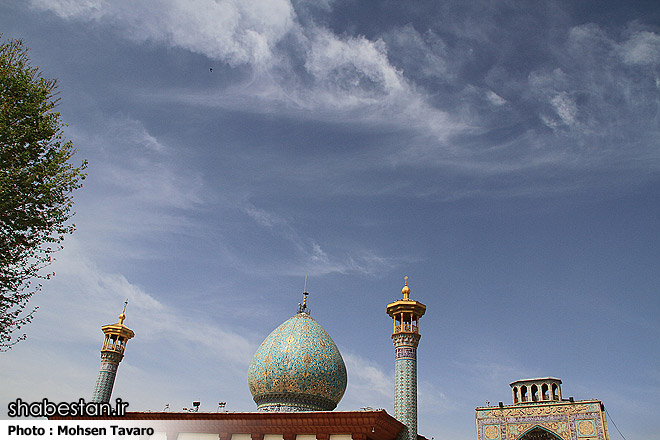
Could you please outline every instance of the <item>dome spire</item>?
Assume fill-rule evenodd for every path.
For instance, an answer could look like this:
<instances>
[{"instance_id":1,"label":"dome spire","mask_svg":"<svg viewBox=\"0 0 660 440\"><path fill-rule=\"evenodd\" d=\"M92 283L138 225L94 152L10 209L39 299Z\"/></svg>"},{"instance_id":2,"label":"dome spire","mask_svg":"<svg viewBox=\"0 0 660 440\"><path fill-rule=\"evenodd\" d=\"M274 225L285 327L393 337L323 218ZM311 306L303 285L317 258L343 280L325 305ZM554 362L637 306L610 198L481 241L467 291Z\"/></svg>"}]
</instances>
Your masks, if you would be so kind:
<instances>
[{"instance_id":1,"label":"dome spire","mask_svg":"<svg viewBox=\"0 0 660 440\"><path fill-rule=\"evenodd\" d=\"M126 316L125 317L125 312L128 302L128 298L127 298L124 304L123 310L122 311L118 318L118 324L123 325L123 321L125 320Z\"/></svg>"},{"instance_id":2,"label":"dome spire","mask_svg":"<svg viewBox=\"0 0 660 440\"><path fill-rule=\"evenodd\" d=\"M402 288L403 300L409 300L410 289L407 285L407 282L408 276L404 276L404 287Z\"/></svg>"},{"instance_id":3,"label":"dome spire","mask_svg":"<svg viewBox=\"0 0 660 440\"><path fill-rule=\"evenodd\" d=\"M309 294L306 289L307 279L307 274L305 277L305 281L303 293L303 304L299 303L298 306L298 313L305 313L309 315L310 314L310 310L307 306L306 301L307 301L307 297Z\"/></svg>"}]
</instances>

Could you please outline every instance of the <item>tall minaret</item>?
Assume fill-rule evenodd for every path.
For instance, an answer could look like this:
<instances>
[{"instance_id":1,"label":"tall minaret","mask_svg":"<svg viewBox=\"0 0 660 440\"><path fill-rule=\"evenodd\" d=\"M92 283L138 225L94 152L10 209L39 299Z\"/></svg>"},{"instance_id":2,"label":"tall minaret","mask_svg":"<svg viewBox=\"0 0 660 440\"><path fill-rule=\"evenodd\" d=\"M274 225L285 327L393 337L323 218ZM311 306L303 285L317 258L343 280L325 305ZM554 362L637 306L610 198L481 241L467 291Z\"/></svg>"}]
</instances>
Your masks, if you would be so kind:
<instances>
[{"instance_id":1,"label":"tall minaret","mask_svg":"<svg viewBox=\"0 0 660 440\"><path fill-rule=\"evenodd\" d=\"M118 318L118 323L104 326L101 329L105 335L101 353L101 364L91 401L94 402L109 402L112 392L118 366L123 358L126 344L128 340L134 337L134 332L123 324L126 317L125 311L128 300L126 300L123 311Z\"/></svg>"},{"instance_id":2,"label":"tall minaret","mask_svg":"<svg viewBox=\"0 0 660 440\"><path fill-rule=\"evenodd\" d=\"M407 426L399 435L399 440L417 440L417 364L416 357L417 347L421 336L419 332L419 319L424 315L426 307L423 303L409 299L410 290L407 284L407 276L402 290L403 298L387 305L387 314L393 318L393 332L392 337L395 350L395 386L394 417Z\"/></svg>"}]
</instances>

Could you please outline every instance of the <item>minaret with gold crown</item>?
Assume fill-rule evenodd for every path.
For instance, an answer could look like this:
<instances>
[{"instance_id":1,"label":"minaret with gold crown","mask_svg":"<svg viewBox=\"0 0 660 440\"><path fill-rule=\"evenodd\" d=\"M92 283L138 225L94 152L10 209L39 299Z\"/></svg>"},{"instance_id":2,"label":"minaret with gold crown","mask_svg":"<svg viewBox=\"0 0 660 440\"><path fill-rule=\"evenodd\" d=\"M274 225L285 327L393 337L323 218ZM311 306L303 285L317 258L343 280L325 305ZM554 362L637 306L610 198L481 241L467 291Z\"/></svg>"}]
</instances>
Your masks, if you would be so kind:
<instances>
[{"instance_id":1,"label":"minaret with gold crown","mask_svg":"<svg viewBox=\"0 0 660 440\"><path fill-rule=\"evenodd\" d=\"M118 318L118 323L114 324L106 325L101 328L105 336L101 352L101 364L91 401L94 402L109 402L111 397L117 370L119 364L123 358L126 344L128 340L134 337L134 332L123 324L126 317L125 312L128 300L126 300L123 311Z\"/></svg>"},{"instance_id":2,"label":"minaret with gold crown","mask_svg":"<svg viewBox=\"0 0 660 440\"><path fill-rule=\"evenodd\" d=\"M407 276L402 290L403 298L387 305L387 314L393 318L393 332L392 337L395 350L395 384L394 417L407 426L399 435L399 440L417 440L417 362L416 357L417 347L421 336L419 332L419 319L424 315L426 308L424 304L410 299L410 289L407 285Z\"/></svg>"}]
</instances>

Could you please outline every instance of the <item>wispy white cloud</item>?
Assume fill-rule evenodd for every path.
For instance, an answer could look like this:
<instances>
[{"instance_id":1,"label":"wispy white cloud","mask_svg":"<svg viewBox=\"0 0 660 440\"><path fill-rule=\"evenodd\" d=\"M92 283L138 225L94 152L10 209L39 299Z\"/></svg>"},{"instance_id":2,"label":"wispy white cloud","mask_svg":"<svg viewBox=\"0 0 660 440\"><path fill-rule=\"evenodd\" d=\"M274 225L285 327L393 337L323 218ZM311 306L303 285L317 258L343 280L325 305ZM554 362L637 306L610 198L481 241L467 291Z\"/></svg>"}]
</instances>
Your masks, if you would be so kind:
<instances>
[{"instance_id":1,"label":"wispy white cloud","mask_svg":"<svg viewBox=\"0 0 660 440\"><path fill-rule=\"evenodd\" d=\"M470 372L470 376L473 378L472 383L466 385L466 387L481 389L482 393L491 392L495 395L502 394L498 392L502 384L508 384L514 380L531 377L539 377L543 375L554 374L551 372L543 371L539 371L536 366L530 367L519 362L515 359L503 359L489 347L481 350L476 349L467 349L467 361L463 359L454 359L453 363L455 367Z\"/></svg>"},{"instance_id":2,"label":"wispy white cloud","mask_svg":"<svg viewBox=\"0 0 660 440\"><path fill-rule=\"evenodd\" d=\"M283 262L274 269L279 272L299 274L302 267L309 275L320 275L332 273L357 273L367 275L371 275L396 266L396 261L390 258L377 255L374 251L366 249L346 249L343 254L329 253L314 239L301 232L293 225L291 221L256 206L248 201L240 204L242 211L255 221L258 225L267 229L271 234L284 240L293 250L289 263Z\"/></svg>"},{"instance_id":3,"label":"wispy white cloud","mask_svg":"<svg viewBox=\"0 0 660 440\"><path fill-rule=\"evenodd\" d=\"M420 379L418 385L418 406L420 409L420 413L431 414L436 416L446 414L463 408L458 406L458 403L449 398L441 389L438 389L436 384L431 380L426 380Z\"/></svg>"},{"instance_id":4,"label":"wispy white cloud","mask_svg":"<svg viewBox=\"0 0 660 440\"><path fill-rule=\"evenodd\" d=\"M363 99L369 102L383 96L394 96L409 90L403 75L392 66L387 58L386 45L382 40L371 41L362 36L345 38L340 38L330 31L322 28L316 28L312 34L305 64L307 72L313 75L316 84L321 85L340 99L350 97L352 102L338 104L342 107L362 104Z\"/></svg>"},{"instance_id":5,"label":"wispy white cloud","mask_svg":"<svg viewBox=\"0 0 660 440\"><path fill-rule=\"evenodd\" d=\"M386 43L382 39L370 40L363 36L338 35L312 21L303 25L298 19L292 4L286 0L269 1L255 0L247 2L228 0L217 2L209 0L186 2L175 0L161 0L159 7L127 5L123 2L80 2L60 0L54 2L32 0L35 7L54 12L63 18L97 22L119 29L122 33L140 41L155 41L161 44L186 49L226 63L231 66L244 65L252 69L244 83L220 91L216 94L170 94L166 99L178 99L199 104L223 107L234 105L249 108L253 111L268 111L273 108L315 118L387 125L395 124L401 129L414 129L429 133L438 139L443 139L464 126L427 102L427 97L390 62ZM436 49L441 44L436 37L436 42L430 45L428 67L436 70L441 59Z\"/></svg>"},{"instance_id":6,"label":"wispy white cloud","mask_svg":"<svg viewBox=\"0 0 660 440\"><path fill-rule=\"evenodd\" d=\"M110 118L107 122L107 131L104 135L104 138L115 137L116 141L122 144L130 145L136 150L142 147L148 150L163 154L172 150L157 139L157 138L150 134L141 122L124 116L119 116L114 118Z\"/></svg>"},{"instance_id":7,"label":"wispy white cloud","mask_svg":"<svg viewBox=\"0 0 660 440\"><path fill-rule=\"evenodd\" d=\"M410 24L392 29L383 33L381 38L387 43L388 51L388 56L391 62L398 67L407 78L424 79L431 79L444 83L456 80L456 72L454 71L447 45L433 30L429 29L421 33Z\"/></svg>"},{"instance_id":8,"label":"wispy white cloud","mask_svg":"<svg viewBox=\"0 0 660 440\"><path fill-rule=\"evenodd\" d=\"M139 246L133 239L139 235L143 237L174 232L190 234L196 230L190 214L203 208L210 198L205 196L203 175L198 171L186 167L180 160L182 147L168 145L156 137L139 121L122 115L100 118L85 129L75 126L70 127L69 134L75 145L85 145L86 157L89 161L88 177L76 197L76 215L74 219L78 227L78 232L86 241L91 250L98 241L98 253L103 254L115 252L125 255L139 256ZM104 241L110 234L114 239L110 242Z\"/></svg>"},{"instance_id":9,"label":"wispy white cloud","mask_svg":"<svg viewBox=\"0 0 660 440\"><path fill-rule=\"evenodd\" d=\"M127 314L127 323L138 323L141 339L155 343L167 341L184 345L192 344L197 349L203 348L206 352L210 352L219 358L243 366L247 366L257 346L238 332L222 328L217 321L212 323L206 319L198 317L190 319L171 305L167 305L139 286L132 283L122 274L104 272L85 256L83 248L72 239L53 267L57 274L54 279L53 288L76 286L71 293L66 296L68 303L67 312L69 316L86 316L85 325L97 328L99 316L83 312L83 310L93 310L101 312L116 304L118 315L120 306L126 298L130 305ZM46 312L43 321L57 319L57 315ZM91 337L95 337L96 333L91 331L84 333Z\"/></svg>"},{"instance_id":10,"label":"wispy white cloud","mask_svg":"<svg viewBox=\"0 0 660 440\"><path fill-rule=\"evenodd\" d=\"M625 41L620 44L618 48L624 62L628 64L647 65L653 66L660 64L660 35L647 31L639 31L634 33Z\"/></svg>"},{"instance_id":11,"label":"wispy white cloud","mask_svg":"<svg viewBox=\"0 0 660 440\"><path fill-rule=\"evenodd\" d=\"M173 0L161 0L155 3L136 3L124 1L84 0L32 0L31 4L35 7L53 12L63 18L70 19L90 20L115 25L122 34L138 41L156 41L206 55L213 59L222 60L233 66L247 64L260 67L269 65L274 47L293 25L294 14L291 3L287 0L197 0L193 1Z\"/></svg>"},{"instance_id":12,"label":"wispy white cloud","mask_svg":"<svg viewBox=\"0 0 660 440\"><path fill-rule=\"evenodd\" d=\"M362 407L385 408L391 411L392 399L394 387L394 379L393 372L384 370L381 366L357 354L342 350L342 356L346 365L349 381L346 393L341 403L342 406L353 409Z\"/></svg>"},{"instance_id":13,"label":"wispy white cloud","mask_svg":"<svg viewBox=\"0 0 660 440\"><path fill-rule=\"evenodd\" d=\"M277 225L286 225L286 221L283 219L275 215L257 207L251 204L245 204L243 209L245 213L260 225L266 227L271 228Z\"/></svg>"},{"instance_id":14,"label":"wispy white cloud","mask_svg":"<svg viewBox=\"0 0 660 440\"><path fill-rule=\"evenodd\" d=\"M346 364L349 381L346 393L341 403L342 407L351 408L369 407L376 408L383 408L392 412L392 398L394 394L394 372L358 354L342 350L342 356ZM457 410L457 404L449 399L442 390L437 389L436 385L430 380L420 379L418 385L418 406L423 413L437 415L448 413Z\"/></svg>"},{"instance_id":15,"label":"wispy white cloud","mask_svg":"<svg viewBox=\"0 0 660 440\"><path fill-rule=\"evenodd\" d=\"M466 178L528 174L523 191L555 184L542 178L556 173L537 173L549 167L568 173L587 168L658 170L658 160L652 160L651 141L656 132L629 129L659 111L647 108L649 85L658 94L658 75L644 69L658 64L658 33L633 26L618 40L593 23L567 28L561 38L537 44L547 58L543 63L529 64L527 78L518 72L511 72L508 59L518 46L490 47L498 53L487 73L468 77L469 66L488 61L478 60L471 46L480 47L500 33L495 19L500 8L484 5L483 24L474 30L468 17L444 28L443 39L435 29L418 30L411 25L388 28L370 39L358 33L336 33L312 16L329 12L334 5L330 1L315 9L303 2L254 0L250 2L198 0L194 2L161 0L158 6L126 6L125 2L33 0L33 5L65 18L98 23L140 41L152 41L164 46L182 48L243 69L215 90L200 92L178 90L142 92L149 99L239 110L376 127L399 133L407 140L390 149L385 147L369 157L367 171L397 164L442 170L444 174ZM130 185L150 194L169 194L168 200L189 207L196 194L172 179L151 178L169 174L155 164L153 176L131 170L132 175L146 178ZM423 186L369 185L358 186L364 191L404 191L424 195L449 191L448 198L458 198L477 193L470 188L448 189L446 180L440 179ZM132 131L136 141L157 150L163 144L139 131ZM336 162L337 174L354 172L356 164ZM561 12L552 10L552 18L561 23ZM517 127L501 138L502 127ZM510 187L509 195L520 194L521 188ZM452 48L444 40L458 38ZM525 12L513 7L512 14Z\"/></svg>"},{"instance_id":16,"label":"wispy white cloud","mask_svg":"<svg viewBox=\"0 0 660 440\"><path fill-rule=\"evenodd\" d=\"M490 90L489 89L486 93L487 98L493 105L498 106L504 105L507 101L500 96L494 92Z\"/></svg>"},{"instance_id":17,"label":"wispy white cloud","mask_svg":"<svg viewBox=\"0 0 660 440\"><path fill-rule=\"evenodd\" d=\"M102 154L96 159L104 161L103 167L96 167L94 161L89 165L95 168L93 178L102 179L104 185L115 194L120 194L124 202L139 203L142 207L191 209L203 203L202 179L200 174L181 169L172 152L186 150L178 146L172 147L166 145L150 133L141 122L124 116L117 116L103 122L102 133L95 133L86 138L81 139L80 143L92 143Z\"/></svg>"},{"instance_id":18,"label":"wispy white cloud","mask_svg":"<svg viewBox=\"0 0 660 440\"><path fill-rule=\"evenodd\" d=\"M141 405L154 405L153 400L168 402L167 393L178 384L170 384L170 377L180 377L180 383L192 383L196 377L181 376L179 359L206 357L205 365L212 365L230 375L243 376L259 342L245 336L245 330L224 320L217 320L215 314L190 316L191 311L178 309L175 304L164 302L143 288L131 282L122 273L109 273L94 264L84 250L84 245L71 236L64 251L60 252L53 266L56 275L33 300L32 304L40 306L35 319L28 330L28 340L16 348L3 363L16 378L0 391L1 396L6 402L18 397L39 400L46 396L59 400L88 397L91 393L98 364L98 352L102 339L99 327L116 321L124 301L128 299L125 324L132 328L138 336L127 344L127 356L120 369L120 395L132 397L134 403ZM50 368L45 373L42 365L33 365L31 358L48 356ZM22 362L28 365L29 373L17 366ZM30 377L31 386L25 388L24 379ZM212 378L212 372L207 372L206 387ZM155 391L152 386L160 381L162 388ZM239 384L234 392L240 393L244 387ZM159 356L173 356L177 359L160 359ZM57 371L57 377L51 377L49 371ZM148 375L149 381L139 381ZM185 393L179 389L177 396Z\"/></svg>"},{"instance_id":19,"label":"wispy white cloud","mask_svg":"<svg viewBox=\"0 0 660 440\"><path fill-rule=\"evenodd\" d=\"M550 101L554 108L557 114L561 119L563 123L569 126L575 125L576 121L577 111L577 107L573 99L570 98L567 93L563 92L554 96Z\"/></svg>"}]
</instances>

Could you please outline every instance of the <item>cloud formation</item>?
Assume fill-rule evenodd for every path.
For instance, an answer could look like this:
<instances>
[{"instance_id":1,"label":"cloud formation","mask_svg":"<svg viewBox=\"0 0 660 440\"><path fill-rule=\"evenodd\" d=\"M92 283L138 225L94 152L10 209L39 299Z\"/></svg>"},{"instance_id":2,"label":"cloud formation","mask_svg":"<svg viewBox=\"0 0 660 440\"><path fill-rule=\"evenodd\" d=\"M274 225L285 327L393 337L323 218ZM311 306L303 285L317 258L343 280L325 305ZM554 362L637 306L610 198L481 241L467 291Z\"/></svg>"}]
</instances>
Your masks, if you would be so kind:
<instances>
[{"instance_id":1,"label":"cloud formation","mask_svg":"<svg viewBox=\"0 0 660 440\"><path fill-rule=\"evenodd\" d=\"M302 25L292 4L285 0L223 1L201 0L193 2L162 0L158 6L99 1L79 2L66 0L50 1L32 0L33 7L51 11L65 19L101 22L138 41L152 41L202 54L233 67L246 66L252 71L244 83L229 90L222 90L216 96L187 94L183 98L195 103L221 107L233 103L250 106L252 110L276 107L306 113L312 109L317 117L366 123L395 124L401 128L416 127L442 140L462 125L428 103L425 96L389 61L386 44L380 39L373 41L361 36L337 35L330 30L311 21ZM435 69L432 63L440 60L439 55L431 55L428 66ZM239 99L225 99L236 94Z\"/></svg>"},{"instance_id":2,"label":"cloud formation","mask_svg":"<svg viewBox=\"0 0 660 440\"><path fill-rule=\"evenodd\" d=\"M295 251L290 261L281 262L270 269L275 272L282 273L299 274L302 267L308 275L320 276L332 273L371 275L393 267L397 264L393 259L379 256L373 251L366 249L346 249L344 255L336 255L327 253L316 240L307 236L292 225L291 222L275 214L259 208L248 202L243 202L241 205L243 212L274 236L282 240Z\"/></svg>"},{"instance_id":3,"label":"cloud formation","mask_svg":"<svg viewBox=\"0 0 660 440\"><path fill-rule=\"evenodd\" d=\"M98 326L116 322L124 301L128 299L126 324L136 332L137 338L128 343L128 356L119 369L123 371L119 393L142 405L157 405L183 392L173 390L184 383L194 383L195 377L182 377L180 384L170 384L157 390L150 389L149 381L140 378L164 375L172 377L181 374L173 371L179 367L169 357L178 359L184 356L199 358L201 352L216 367L228 373L243 375L259 342L249 338L236 324L226 326L214 316L190 315L191 311L178 309L171 298L168 303L128 280L124 274L106 272L93 262L85 250L85 245L73 237L68 239L65 250L57 254L57 260L52 267L57 274L46 287L43 293L31 300L40 307L30 330L30 343L17 346L5 367L12 373L5 378L10 380L0 393L5 402L18 397L37 400L47 396L58 401L76 400L91 395L94 376L98 370L98 352L102 339ZM34 349L39 352L38 356L47 356L51 365L56 366L57 378L45 375L28 360L35 356ZM31 387L25 387L24 377L31 377ZM212 372L206 372L207 382L213 377ZM239 383L235 392L243 391L243 387ZM52 350L52 346L59 346L59 351ZM147 371L137 365L147 365ZM32 374L26 375L25 366ZM134 410L148 409L135 406Z\"/></svg>"},{"instance_id":4,"label":"cloud formation","mask_svg":"<svg viewBox=\"0 0 660 440\"><path fill-rule=\"evenodd\" d=\"M197 0L193 1L173 0L162 0L157 2L141 3L122 1L87 0L83 1L69 0L32 0L32 5L38 8L51 11L63 18L110 23L118 27L119 31L137 41L156 41L206 55L210 58L222 60L232 66L247 64L259 67L268 65L272 61L274 47L291 28L293 24L294 13L289 0Z\"/></svg>"},{"instance_id":5,"label":"cloud formation","mask_svg":"<svg viewBox=\"0 0 660 440\"><path fill-rule=\"evenodd\" d=\"M158 7L129 5L124 2L31 0L35 7L54 12L63 18L102 23L139 41L151 41L196 52L232 67L245 66L249 71L240 82L229 84L211 93L172 92L168 98L196 105L247 109L251 111L295 115L314 119L376 125L408 135L408 145L396 149L397 161L444 170L457 175L527 173L542 164L570 173L577 169L617 167L626 170L641 166L654 173L660 168L655 152L657 141L657 107L648 109L648 93L658 95L660 76L653 68L659 63L660 35L633 23L618 39L591 22L561 30L562 16L556 11L549 16L559 28L546 40L523 42L510 38L498 47L489 44L514 31L497 25L498 7L486 8L479 27L460 27L461 18L421 31L411 25L393 26L370 39L358 33L337 33L314 18L329 15L334 5L330 1L315 8L304 2L254 0L249 2L200 0L193 2L161 0ZM536 51L537 62L528 62L524 70L512 71L519 47L526 44ZM499 52L498 58L468 48L479 43ZM525 10L501 6L531 22L542 18L534 14L524 16ZM540 173L534 178L539 188L556 183L542 180ZM382 154L375 168L393 160Z\"/></svg>"},{"instance_id":6,"label":"cloud formation","mask_svg":"<svg viewBox=\"0 0 660 440\"><path fill-rule=\"evenodd\" d=\"M346 393L341 403L342 406L349 408L371 407L375 409L378 408L390 408L393 391L394 376L392 372L387 372L379 365L357 354L342 349L342 356L346 365L349 382Z\"/></svg>"}]
</instances>

